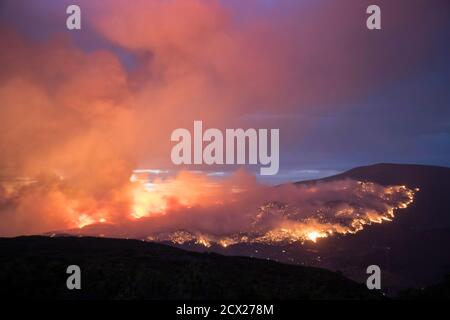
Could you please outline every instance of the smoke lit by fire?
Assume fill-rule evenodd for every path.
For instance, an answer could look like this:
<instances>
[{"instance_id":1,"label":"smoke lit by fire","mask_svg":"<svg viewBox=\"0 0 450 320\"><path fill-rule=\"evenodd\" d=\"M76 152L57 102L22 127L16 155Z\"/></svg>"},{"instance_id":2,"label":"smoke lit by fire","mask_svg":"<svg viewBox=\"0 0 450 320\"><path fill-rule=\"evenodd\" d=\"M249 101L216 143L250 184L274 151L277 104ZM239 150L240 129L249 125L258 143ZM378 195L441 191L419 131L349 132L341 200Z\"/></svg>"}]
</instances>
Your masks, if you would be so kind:
<instances>
[{"instance_id":1,"label":"smoke lit by fire","mask_svg":"<svg viewBox=\"0 0 450 320\"><path fill-rule=\"evenodd\" d=\"M169 139L172 129L184 127L199 119L216 128L233 128L239 122L256 116L260 121L249 126L283 127L285 150L297 148L297 139L308 130L310 120L298 116L312 112L315 116L338 107L350 98L359 96L378 83L386 83L386 68L396 77L418 60L416 48L424 48L416 33L410 46L400 45L391 50L395 55L378 54L360 26L360 10L350 10L354 4L324 4L323 10L305 9L299 4L285 4L289 15L249 10L235 10L219 1L127 1L113 0L105 7L101 1L80 1L86 13L86 32L78 33L84 40L75 41L65 30L40 37L31 37L12 24L0 25L0 223L0 237L68 230L82 234L127 237L182 243L192 241L206 246L216 243L225 247L240 242L275 243L297 241L314 241L337 234L355 233L369 224L392 220L397 209L406 207L413 201L414 191L404 186L381 186L373 183L348 180L311 184L270 187L258 184L253 176L240 171L228 178L213 178L206 174L183 171L171 177L163 177L158 170L132 171L140 165L175 170L169 159L171 145ZM409 25L417 20L414 9L410 18L392 21L389 34L400 39ZM245 23L240 18L244 11L252 12ZM431 28L420 31L425 35L435 33ZM406 52L409 58L405 65L402 52ZM45 10L45 17L52 14L53 10ZM381 44L380 49L384 54L387 47ZM14 20L26 20L18 15Z\"/></svg>"},{"instance_id":2,"label":"smoke lit by fire","mask_svg":"<svg viewBox=\"0 0 450 320\"><path fill-rule=\"evenodd\" d=\"M176 177L159 178L157 174L153 180L142 178L142 174L133 174L121 191L122 195L116 195L106 202L95 200L75 190L65 178L57 177L48 180L20 179L3 184L3 207L14 211L21 226L39 225L39 220L51 213L58 223L51 226L54 231L65 231L82 235L98 235L144 239L154 241L168 241L178 244L191 242L206 246L216 244L224 247L241 242L278 244L282 243L314 241L337 234L349 234L358 232L368 225L392 220L396 209L405 208L413 201L415 191L403 186L382 186L369 182L346 180L271 187L258 184L254 177L243 171L239 171L229 178L213 178L201 173L180 172ZM13 218L8 228L19 233L27 232L26 229L15 229ZM47 228L38 231L53 231Z\"/></svg>"}]
</instances>

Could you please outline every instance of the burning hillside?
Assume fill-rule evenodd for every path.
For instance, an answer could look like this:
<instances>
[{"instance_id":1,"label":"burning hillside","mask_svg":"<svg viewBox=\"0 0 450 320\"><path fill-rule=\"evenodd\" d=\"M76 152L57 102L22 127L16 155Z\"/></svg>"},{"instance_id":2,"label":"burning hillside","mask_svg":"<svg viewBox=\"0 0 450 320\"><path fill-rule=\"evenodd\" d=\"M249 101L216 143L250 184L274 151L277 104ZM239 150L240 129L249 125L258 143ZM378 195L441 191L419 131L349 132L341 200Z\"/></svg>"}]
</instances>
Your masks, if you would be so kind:
<instances>
[{"instance_id":1,"label":"burning hillside","mask_svg":"<svg viewBox=\"0 0 450 320\"><path fill-rule=\"evenodd\" d=\"M104 215L107 211L93 212L92 216L82 212L73 222L71 232L82 235L135 238L153 241L169 241L177 244L194 243L206 246L217 244L225 247L238 243L255 243L278 244L296 242L313 241L336 234L347 234L359 232L367 225L391 221L394 217L395 211L407 207L413 200L416 191L403 186L382 186L374 183L351 180L344 180L296 186L286 185L271 187L261 185L244 172L239 172L228 179L217 180L202 174L184 172L176 177L153 182L150 189L147 183L137 180L133 182L132 202L127 212L118 217Z\"/></svg>"}]
</instances>

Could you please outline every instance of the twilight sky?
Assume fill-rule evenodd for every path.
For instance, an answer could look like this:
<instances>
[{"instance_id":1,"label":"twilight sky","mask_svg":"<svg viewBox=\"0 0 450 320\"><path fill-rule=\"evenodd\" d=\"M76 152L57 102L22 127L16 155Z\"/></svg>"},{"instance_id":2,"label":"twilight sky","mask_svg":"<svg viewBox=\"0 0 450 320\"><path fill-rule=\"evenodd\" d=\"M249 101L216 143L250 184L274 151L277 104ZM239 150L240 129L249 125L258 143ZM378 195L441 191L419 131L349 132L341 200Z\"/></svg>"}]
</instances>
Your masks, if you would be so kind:
<instances>
[{"instance_id":1,"label":"twilight sky","mask_svg":"<svg viewBox=\"0 0 450 320\"><path fill-rule=\"evenodd\" d=\"M221 1L185 1L1 0L0 5L0 121L4 123L0 132L2 170L37 172L45 165L53 165L56 169L75 168L81 172L86 171L85 162L93 162L88 170L96 170L96 164L111 162L125 167L170 169L170 132L179 127L191 128L194 120L203 120L205 127L230 128L280 128L280 173L275 177L265 178L272 183L325 176L357 166L381 162L414 163L450 166L450 2L445 0L348 1L299 0ZM82 12L82 31L68 31L65 27L65 8L72 3L80 5ZM382 11L382 31L370 31L365 28L365 8L370 4L378 4ZM211 170L228 171L229 167L218 167Z\"/></svg>"}]
</instances>

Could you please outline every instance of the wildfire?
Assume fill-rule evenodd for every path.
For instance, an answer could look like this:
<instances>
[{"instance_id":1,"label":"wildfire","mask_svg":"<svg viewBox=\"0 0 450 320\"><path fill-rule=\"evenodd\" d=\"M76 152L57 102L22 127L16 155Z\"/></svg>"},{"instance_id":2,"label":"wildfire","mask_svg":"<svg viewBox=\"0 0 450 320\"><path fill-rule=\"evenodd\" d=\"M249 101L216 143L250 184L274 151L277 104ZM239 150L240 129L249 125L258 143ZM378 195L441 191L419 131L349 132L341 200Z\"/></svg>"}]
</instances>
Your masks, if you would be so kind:
<instances>
[{"instance_id":1,"label":"wildfire","mask_svg":"<svg viewBox=\"0 0 450 320\"><path fill-rule=\"evenodd\" d=\"M86 214L81 214L78 219L78 228L82 228L95 222L93 218Z\"/></svg>"},{"instance_id":2,"label":"wildfire","mask_svg":"<svg viewBox=\"0 0 450 320\"><path fill-rule=\"evenodd\" d=\"M207 239L203 237L199 237L196 242L198 244L202 245L206 247L210 247L211 245L210 241Z\"/></svg>"},{"instance_id":3,"label":"wildfire","mask_svg":"<svg viewBox=\"0 0 450 320\"><path fill-rule=\"evenodd\" d=\"M395 210L407 208L413 201L416 190L411 190L404 186L381 187L371 183L356 182L352 187L357 187L354 191L359 197L364 196L370 205L366 208L356 204L352 206L344 205L339 201L331 202L326 206L317 208L315 214L304 217L303 208L280 202L268 202L261 206L254 215L253 226L244 233L231 234L225 237L216 236L212 234L183 231L176 231L171 234L163 233L151 237L158 242L168 240L176 244L193 243L209 247L214 243L225 248L238 243L261 243L272 244L310 241L316 243L319 239L329 237L335 234L353 234L362 230L367 225L392 221L394 217ZM321 191L315 186L309 193L317 194ZM276 220L281 221L273 225Z\"/></svg>"},{"instance_id":4,"label":"wildfire","mask_svg":"<svg viewBox=\"0 0 450 320\"><path fill-rule=\"evenodd\" d=\"M329 235L326 233L316 231L312 231L308 233L307 232L306 239L311 241L315 243L316 243L318 238L328 237L327 236Z\"/></svg>"},{"instance_id":5,"label":"wildfire","mask_svg":"<svg viewBox=\"0 0 450 320\"><path fill-rule=\"evenodd\" d=\"M50 180L52 184L40 186L40 181L26 179L34 183L10 183L7 195L13 202L17 194L26 195L29 189L36 198L30 198L30 204L39 201L52 204L51 212L60 212L68 229L77 230L76 234L89 235L122 236L144 238L151 241L167 241L177 244L191 243L207 247L215 245L225 248L241 243L277 244L309 241L313 243L337 234L353 234L364 229L367 225L385 223L393 220L397 211L407 208L413 201L417 189L410 189L405 186L383 186L368 182L346 180L299 186L264 187L247 178L227 181L196 173L184 173L163 180L161 171L134 172L128 184L100 200L68 187L71 178ZM149 181L147 174L155 175L155 179ZM95 229L102 223L102 230ZM134 228L140 231L133 235Z\"/></svg>"}]
</instances>

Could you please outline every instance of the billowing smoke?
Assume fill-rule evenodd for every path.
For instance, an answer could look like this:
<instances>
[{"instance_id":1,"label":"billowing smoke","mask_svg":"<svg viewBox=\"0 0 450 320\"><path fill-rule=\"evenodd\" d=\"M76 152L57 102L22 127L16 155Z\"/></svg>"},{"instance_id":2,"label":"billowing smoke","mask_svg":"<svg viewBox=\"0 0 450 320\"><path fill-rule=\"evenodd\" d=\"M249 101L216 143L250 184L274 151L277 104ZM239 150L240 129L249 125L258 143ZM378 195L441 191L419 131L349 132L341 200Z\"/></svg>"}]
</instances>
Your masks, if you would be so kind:
<instances>
[{"instance_id":1,"label":"billowing smoke","mask_svg":"<svg viewBox=\"0 0 450 320\"><path fill-rule=\"evenodd\" d=\"M80 38L95 35L94 39L83 39L88 43L102 40L106 45L83 47L75 44L67 33L35 38L20 34L13 25L24 20L17 12L28 10L16 1L5 1L2 9L18 14L0 25L0 235L17 235L78 228L98 223L115 225L110 234L134 234L141 237L180 230L207 235L212 238L247 233L255 239L278 236L303 223L326 225L331 217L340 216L338 223L349 232L359 229L359 221L389 218L391 209L405 202L401 195L408 197L408 189L387 189L374 185L375 193L363 190L369 186L351 182L324 185L315 197L312 187L284 187L271 189L258 185L252 178L240 173L232 180L216 182L206 177L182 173L172 181L156 181L152 192L137 182L129 181L134 168L144 163L147 168L174 168L170 161L170 134L175 128L190 127L193 120L202 120L209 126L217 128L233 128L237 120L259 112L267 114L320 113L343 100L361 95L379 80L397 76L420 59L424 40L433 31L424 16L408 46L391 47L398 41L387 41L388 47L362 33L359 17L365 6L348 2L321 6L305 6L288 1L284 5L290 10L272 11L257 6L259 10L235 10L233 0L227 5L219 1L114 1L104 5L103 1L78 1L86 14ZM410 6L405 19L392 20L389 34L392 39L404 39L424 5ZM287 122L283 128L282 144L291 148L308 124ZM135 67L129 67L112 47L118 48L132 57ZM275 116L270 123L252 123L251 126L280 127ZM318 232L341 232L331 226L320 228ZM62 10L56 19L63 21L66 13ZM37 11L46 2L30 6ZM381 68L386 62L396 67ZM396 52L391 56L384 54L387 50ZM392 199L387 197L386 191L393 192ZM391 8L394 13L403 8ZM44 9L46 18L51 12ZM31 20L29 28L35 28Z\"/></svg>"},{"instance_id":2,"label":"billowing smoke","mask_svg":"<svg viewBox=\"0 0 450 320\"><path fill-rule=\"evenodd\" d=\"M71 221L91 212L104 210L113 215L120 213L129 206L126 191L130 174L135 165L136 156L133 137L135 130L135 112L127 86L126 74L115 56L107 52L84 53L63 39L54 39L43 44L29 43L12 31L1 28L2 49L0 55L2 70L0 77L0 149L0 235L11 235L40 232L69 225Z\"/></svg>"}]
</instances>

